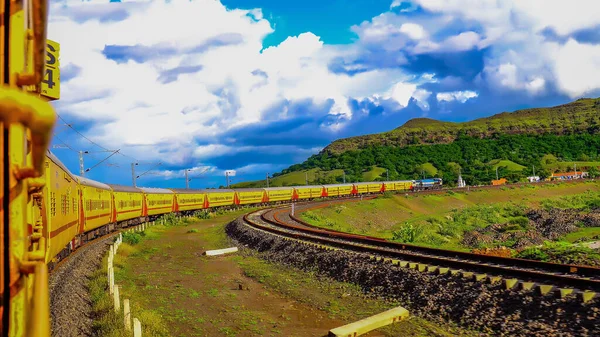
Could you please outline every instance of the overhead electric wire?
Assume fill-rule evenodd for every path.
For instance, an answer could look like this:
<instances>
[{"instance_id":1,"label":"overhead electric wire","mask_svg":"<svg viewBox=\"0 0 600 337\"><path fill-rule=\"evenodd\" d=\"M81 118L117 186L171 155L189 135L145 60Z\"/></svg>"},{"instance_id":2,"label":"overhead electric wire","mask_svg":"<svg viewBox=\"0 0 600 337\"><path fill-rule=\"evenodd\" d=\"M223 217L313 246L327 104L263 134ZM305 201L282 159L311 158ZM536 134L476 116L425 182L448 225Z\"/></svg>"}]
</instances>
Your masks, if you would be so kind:
<instances>
[{"instance_id":1,"label":"overhead electric wire","mask_svg":"<svg viewBox=\"0 0 600 337\"><path fill-rule=\"evenodd\" d=\"M64 145L66 148L71 150L75 152L79 152L78 151L74 149L70 146L63 140L55 135L54 138L55 138L61 142L61 145Z\"/></svg>"},{"instance_id":2,"label":"overhead electric wire","mask_svg":"<svg viewBox=\"0 0 600 337\"><path fill-rule=\"evenodd\" d=\"M76 129L61 116L57 113L58 118L61 120L70 128L79 135L83 138L87 140L91 143L108 152L115 152L112 150L110 150L103 146L95 142L87 137ZM134 160L134 161L139 162L136 158L129 156L117 151L121 156L127 157Z\"/></svg>"},{"instance_id":3,"label":"overhead electric wire","mask_svg":"<svg viewBox=\"0 0 600 337\"><path fill-rule=\"evenodd\" d=\"M86 169L85 172L89 172L92 169L96 167L109 158L118 153L119 153L120 149L115 151L113 152L115 153L113 153L104 159L99 162L95 165L90 168Z\"/></svg>"}]
</instances>

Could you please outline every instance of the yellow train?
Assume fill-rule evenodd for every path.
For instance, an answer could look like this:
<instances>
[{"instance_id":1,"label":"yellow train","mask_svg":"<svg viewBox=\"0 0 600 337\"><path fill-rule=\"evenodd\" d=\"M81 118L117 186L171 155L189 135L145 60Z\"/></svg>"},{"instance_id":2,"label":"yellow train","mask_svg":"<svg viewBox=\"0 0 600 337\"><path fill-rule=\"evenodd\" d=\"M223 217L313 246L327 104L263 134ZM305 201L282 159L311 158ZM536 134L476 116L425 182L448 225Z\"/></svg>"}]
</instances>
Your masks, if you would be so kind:
<instances>
[{"instance_id":1,"label":"yellow train","mask_svg":"<svg viewBox=\"0 0 600 337\"><path fill-rule=\"evenodd\" d=\"M406 181L247 189L210 189L206 190L139 188L103 183L72 174L48 149L56 115L48 100L59 99L58 56L59 44L46 40L47 2L36 0L28 3L5 1L2 6L3 17L0 38L2 50L0 73L3 82L0 92L0 110L2 161L0 172L1 224L0 257L1 336L50 336L49 311L48 270L87 241L125 227L143 222L167 213L185 213L217 207L233 207L299 201L327 197L339 197L413 189L414 182Z\"/></svg>"}]
</instances>

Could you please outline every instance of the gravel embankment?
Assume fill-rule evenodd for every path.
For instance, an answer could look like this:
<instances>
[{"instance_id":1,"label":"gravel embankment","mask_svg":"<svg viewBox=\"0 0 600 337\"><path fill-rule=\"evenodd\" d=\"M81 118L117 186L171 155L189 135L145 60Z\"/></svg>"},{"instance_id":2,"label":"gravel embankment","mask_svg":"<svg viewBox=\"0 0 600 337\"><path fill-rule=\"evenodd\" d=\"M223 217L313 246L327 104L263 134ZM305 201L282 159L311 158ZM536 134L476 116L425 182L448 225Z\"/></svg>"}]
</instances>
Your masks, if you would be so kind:
<instances>
[{"instance_id":1,"label":"gravel embankment","mask_svg":"<svg viewBox=\"0 0 600 337\"><path fill-rule=\"evenodd\" d=\"M286 240L246 227L241 218L230 223L226 229L229 236L250 248L261 252L264 258L273 262L288 264L304 270L316 270L322 275L341 281L359 284L365 292L374 297L399 300L415 316L420 316L432 320L449 320L468 328L480 330L494 336L600 336L600 311L598 299L585 304L575 298L558 299L551 296L539 296L527 291L505 291L500 284L492 285L479 282L467 281L457 276L428 274L382 262L371 262L362 255L339 251L327 251Z\"/></svg>"},{"instance_id":2,"label":"gravel embankment","mask_svg":"<svg viewBox=\"0 0 600 337\"><path fill-rule=\"evenodd\" d=\"M71 337L92 336L92 326L93 322L92 307L88 286L91 275L98 269L112 237L107 237L80 248L54 270L50 276L49 281L51 321L52 337Z\"/></svg>"}]
</instances>

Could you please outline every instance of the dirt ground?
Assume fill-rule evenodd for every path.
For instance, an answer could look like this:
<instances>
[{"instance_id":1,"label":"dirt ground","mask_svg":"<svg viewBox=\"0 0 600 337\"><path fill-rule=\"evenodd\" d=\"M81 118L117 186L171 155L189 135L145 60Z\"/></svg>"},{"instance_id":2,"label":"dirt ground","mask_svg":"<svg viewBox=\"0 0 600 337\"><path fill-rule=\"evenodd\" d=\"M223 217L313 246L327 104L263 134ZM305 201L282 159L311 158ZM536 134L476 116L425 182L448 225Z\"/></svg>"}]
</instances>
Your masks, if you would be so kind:
<instances>
[{"instance_id":1,"label":"dirt ground","mask_svg":"<svg viewBox=\"0 0 600 337\"><path fill-rule=\"evenodd\" d=\"M137 253L132 253L127 259L127 267L118 278L124 283L123 296L130 296L133 301L142 301L141 306L152 309L163 317L170 335L175 336L326 336L330 329L350 323L333 317L331 310L322 310L287 297L257 280L246 276L240 266L240 254L212 257L201 255L206 250L223 248L223 224L236 216L230 215L186 226L166 228L158 235L152 236L135 246ZM386 336L377 331L364 336ZM263 273L268 274L268 270L258 271L259 279Z\"/></svg>"}]
</instances>

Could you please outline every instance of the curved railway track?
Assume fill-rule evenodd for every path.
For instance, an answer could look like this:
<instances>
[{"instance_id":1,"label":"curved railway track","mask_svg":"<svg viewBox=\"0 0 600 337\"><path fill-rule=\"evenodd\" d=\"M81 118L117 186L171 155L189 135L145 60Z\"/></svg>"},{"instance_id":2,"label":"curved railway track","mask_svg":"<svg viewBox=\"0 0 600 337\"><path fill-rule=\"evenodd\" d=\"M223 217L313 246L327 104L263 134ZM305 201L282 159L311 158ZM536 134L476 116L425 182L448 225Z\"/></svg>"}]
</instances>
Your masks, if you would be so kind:
<instances>
[{"instance_id":1,"label":"curved railway track","mask_svg":"<svg viewBox=\"0 0 600 337\"><path fill-rule=\"evenodd\" d=\"M288 238L309 242L354 252L364 253L391 260L397 263L406 265L410 264L417 269L423 269L423 271L453 272L450 268L466 274L472 273L471 277L493 281L501 278L517 278L520 282L510 282L511 287L517 284L521 287L531 288L536 284L549 286L548 291L552 286L574 288L573 294L579 294L589 291L600 291L600 268L585 266L551 263L531 260L493 256L448 250L398 243L379 238L341 232L315 227L292 215L289 205L250 213L244 216L244 221L253 228ZM348 198L343 200L312 203L295 204L296 212L325 207L337 203L358 200L358 198Z\"/></svg>"}]
</instances>

